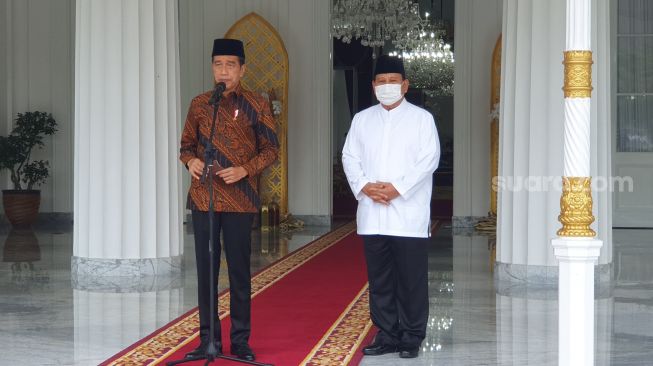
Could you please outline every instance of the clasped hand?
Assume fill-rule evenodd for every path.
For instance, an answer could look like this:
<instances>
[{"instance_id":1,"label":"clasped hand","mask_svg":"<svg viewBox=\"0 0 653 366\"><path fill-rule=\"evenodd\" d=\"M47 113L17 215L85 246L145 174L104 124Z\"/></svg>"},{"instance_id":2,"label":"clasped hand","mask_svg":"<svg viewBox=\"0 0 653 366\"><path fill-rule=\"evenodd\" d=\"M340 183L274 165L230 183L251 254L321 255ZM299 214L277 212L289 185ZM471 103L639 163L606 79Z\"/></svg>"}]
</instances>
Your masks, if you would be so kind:
<instances>
[{"instance_id":1,"label":"clasped hand","mask_svg":"<svg viewBox=\"0 0 653 366\"><path fill-rule=\"evenodd\" d=\"M231 167L224 169L220 170L215 174L223 179L226 184L232 184L237 182L246 177L248 174L245 168L241 167ZM205 165L203 161L198 158L193 158L188 164L189 171L192 177L196 179L200 179L204 169Z\"/></svg>"},{"instance_id":2,"label":"clasped hand","mask_svg":"<svg viewBox=\"0 0 653 366\"><path fill-rule=\"evenodd\" d=\"M392 184L388 182L379 182L375 183L367 183L361 191L373 200L374 202L386 205L389 205L391 201L399 196L400 194Z\"/></svg>"}]
</instances>

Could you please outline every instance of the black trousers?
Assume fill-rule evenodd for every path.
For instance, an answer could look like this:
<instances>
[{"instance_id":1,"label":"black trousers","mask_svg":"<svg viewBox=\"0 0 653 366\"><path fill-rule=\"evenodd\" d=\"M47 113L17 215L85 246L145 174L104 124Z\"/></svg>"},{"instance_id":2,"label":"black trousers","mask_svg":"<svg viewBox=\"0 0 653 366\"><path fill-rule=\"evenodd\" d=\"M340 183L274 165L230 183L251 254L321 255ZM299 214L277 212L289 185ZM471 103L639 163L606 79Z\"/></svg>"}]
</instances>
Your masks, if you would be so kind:
<instances>
[{"instance_id":1,"label":"black trousers","mask_svg":"<svg viewBox=\"0 0 653 366\"><path fill-rule=\"evenodd\" d=\"M428 284L428 238L415 238L379 235L363 235L370 293L370 307L371 319L379 330L374 343L390 344L406 348L419 347L425 337L429 311Z\"/></svg>"},{"instance_id":2,"label":"black trousers","mask_svg":"<svg viewBox=\"0 0 653 366\"><path fill-rule=\"evenodd\" d=\"M209 212L192 211L192 216L195 239L195 247L198 284L198 301L200 321L200 336L203 340L208 341L210 320L210 263L214 264L214 272L216 279L216 295L220 262L221 248L223 243L227 262L230 288L231 344L238 344L248 343L251 326L251 273L250 268L251 246L251 230L254 213L226 213L222 212L214 213L214 235L216 241L213 260L209 260ZM220 323L217 316L217 297L216 306L213 310L216 318L215 339L221 342L221 332ZM220 231L223 235L224 243L220 241Z\"/></svg>"}]
</instances>

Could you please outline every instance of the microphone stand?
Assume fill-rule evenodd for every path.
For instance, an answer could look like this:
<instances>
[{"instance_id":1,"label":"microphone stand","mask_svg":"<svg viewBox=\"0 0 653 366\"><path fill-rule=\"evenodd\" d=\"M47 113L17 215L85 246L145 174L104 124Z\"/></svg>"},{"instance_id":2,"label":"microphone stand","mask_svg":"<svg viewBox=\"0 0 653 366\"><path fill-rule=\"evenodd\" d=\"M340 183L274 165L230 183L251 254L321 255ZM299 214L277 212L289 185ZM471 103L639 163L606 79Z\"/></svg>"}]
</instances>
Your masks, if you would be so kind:
<instances>
[{"instance_id":1,"label":"microphone stand","mask_svg":"<svg viewBox=\"0 0 653 366\"><path fill-rule=\"evenodd\" d=\"M213 117L210 138L206 143L204 157L205 166L202 175L202 180L206 187L209 193L209 257L210 279L209 283L210 289L210 313L209 344L205 354L171 362L167 362L167 366L173 366L184 363L200 360L206 360L204 365L206 366L218 359L223 359L239 363L261 366L274 366L271 364L267 364L240 359L236 357L227 356L219 352L215 344L215 334L214 330L216 325L215 313L217 292L216 287L216 275L214 272L213 256L215 252L214 215L213 180L216 174L214 162L217 151L213 144L213 140L215 132L215 126L219 107L219 103L223 96L224 83L220 89L220 84L217 85L213 95L209 101L209 105L213 105Z\"/></svg>"}]
</instances>

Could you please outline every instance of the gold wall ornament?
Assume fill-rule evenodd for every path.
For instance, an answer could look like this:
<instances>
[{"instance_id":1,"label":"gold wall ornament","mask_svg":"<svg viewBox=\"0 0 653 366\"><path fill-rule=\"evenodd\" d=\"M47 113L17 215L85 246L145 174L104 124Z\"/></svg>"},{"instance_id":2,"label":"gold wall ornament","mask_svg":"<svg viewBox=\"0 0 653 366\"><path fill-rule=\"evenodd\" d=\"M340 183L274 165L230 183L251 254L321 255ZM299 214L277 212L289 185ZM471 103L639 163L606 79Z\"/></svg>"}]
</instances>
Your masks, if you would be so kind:
<instances>
[{"instance_id":1,"label":"gold wall ornament","mask_svg":"<svg viewBox=\"0 0 653 366\"><path fill-rule=\"evenodd\" d=\"M475 226L476 231L496 235L497 229L497 198L498 188L495 183L498 172L499 134L499 122L500 114L499 110L501 77L501 60L502 38L501 33L495 44L492 57L491 70L491 90L490 107L491 111L490 116L490 157L489 161L490 165L490 209L487 217L478 222ZM496 252L492 250L491 255L491 262L493 263Z\"/></svg>"},{"instance_id":2,"label":"gold wall ornament","mask_svg":"<svg viewBox=\"0 0 653 366\"><path fill-rule=\"evenodd\" d=\"M497 214L497 191L494 186L493 182L498 173L499 138L499 122L495 117L491 122L491 139L490 166L491 170L490 191L490 213L496 216ZM501 65L502 37L500 34L495 45L492 58L491 75L491 95L490 108L494 108L500 104Z\"/></svg>"},{"instance_id":3,"label":"gold wall ornament","mask_svg":"<svg viewBox=\"0 0 653 366\"><path fill-rule=\"evenodd\" d=\"M261 16L253 12L237 21L226 33L224 37L239 39L244 43L246 57L247 71L241 81L242 85L253 92L271 94L278 107L278 113L273 114L277 124L277 134L280 146L278 159L260 175L259 184L259 193L262 203L268 204L273 201L278 203L280 207L280 212L283 216L288 213L288 146L287 142L288 122L288 107L289 65L288 54L282 39L274 27Z\"/></svg>"},{"instance_id":4,"label":"gold wall ornament","mask_svg":"<svg viewBox=\"0 0 653 366\"><path fill-rule=\"evenodd\" d=\"M560 200L561 212L558 219L564 226L558 230L557 235L564 237L593 237L597 235L589 226L595 221L592 212L591 177L563 177L563 192Z\"/></svg>"},{"instance_id":5,"label":"gold wall ornament","mask_svg":"<svg viewBox=\"0 0 653 366\"><path fill-rule=\"evenodd\" d=\"M564 85L563 89L565 98L591 98L592 84L592 51L566 51L564 54Z\"/></svg>"}]
</instances>

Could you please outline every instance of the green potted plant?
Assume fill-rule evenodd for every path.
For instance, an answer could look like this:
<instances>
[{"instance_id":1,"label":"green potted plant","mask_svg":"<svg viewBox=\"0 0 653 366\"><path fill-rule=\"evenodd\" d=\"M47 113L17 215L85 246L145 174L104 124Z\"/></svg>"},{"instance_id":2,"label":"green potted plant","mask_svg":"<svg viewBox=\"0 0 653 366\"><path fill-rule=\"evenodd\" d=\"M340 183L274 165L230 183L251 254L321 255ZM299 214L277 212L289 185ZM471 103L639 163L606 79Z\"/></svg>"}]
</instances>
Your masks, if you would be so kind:
<instances>
[{"instance_id":1,"label":"green potted plant","mask_svg":"<svg viewBox=\"0 0 653 366\"><path fill-rule=\"evenodd\" d=\"M0 136L0 171L5 170L9 171L13 189L3 190L3 202L5 214L13 226L29 226L36 220L40 204L40 190L33 189L45 182L49 175L48 162L44 160L34 160L30 157L35 147L40 148L44 146L44 137L55 134L57 124L51 114L36 111L17 114L15 126L9 136Z\"/></svg>"}]
</instances>

